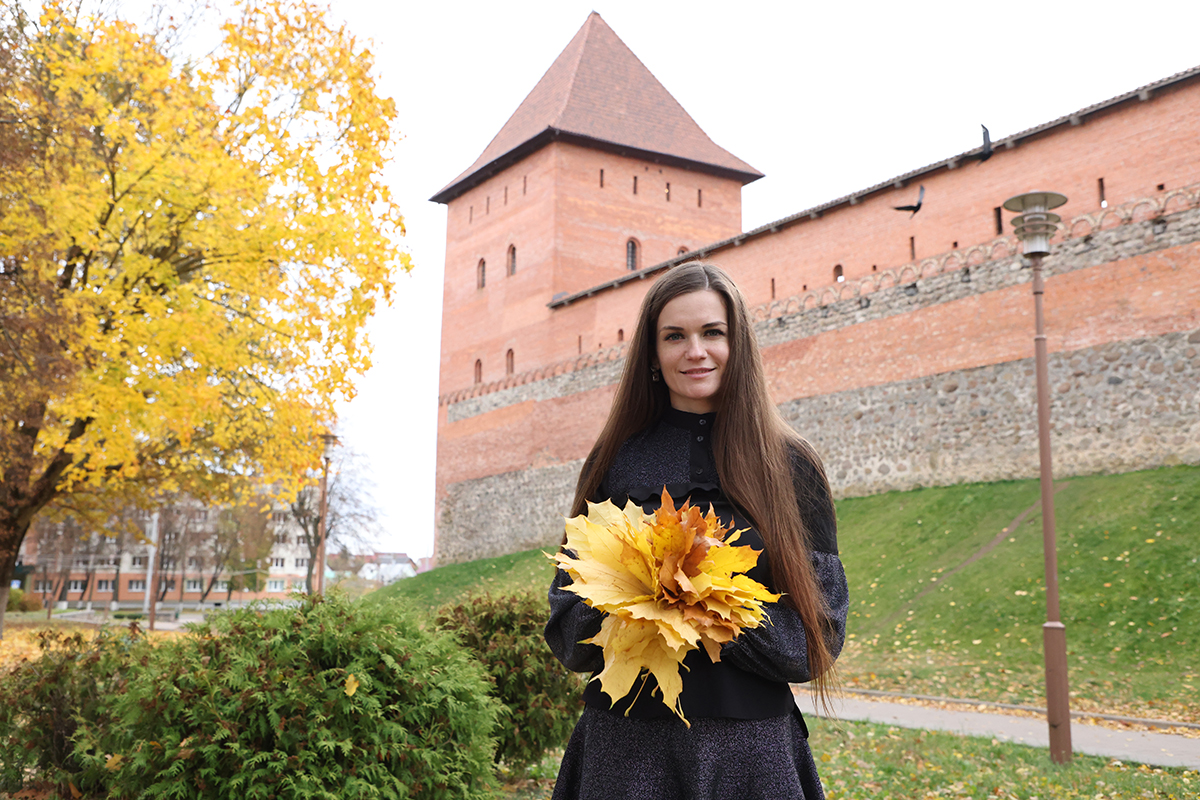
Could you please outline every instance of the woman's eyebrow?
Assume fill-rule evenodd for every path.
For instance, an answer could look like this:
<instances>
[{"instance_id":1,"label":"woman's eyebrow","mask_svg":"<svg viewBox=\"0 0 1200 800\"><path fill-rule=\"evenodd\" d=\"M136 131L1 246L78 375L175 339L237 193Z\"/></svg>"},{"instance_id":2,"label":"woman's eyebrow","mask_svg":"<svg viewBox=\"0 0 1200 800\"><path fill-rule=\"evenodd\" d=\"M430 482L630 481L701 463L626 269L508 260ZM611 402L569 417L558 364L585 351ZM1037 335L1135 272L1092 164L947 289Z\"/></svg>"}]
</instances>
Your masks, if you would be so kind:
<instances>
[{"instance_id":1,"label":"woman's eyebrow","mask_svg":"<svg viewBox=\"0 0 1200 800\"><path fill-rule=\"evenodd\" d=\"M713 321L705 324L700 327L705 328L709 328L728 325L727 323L722 321ZM680 326L665 325L660 326L660 330L682 331L684 328Z\"/></svg>"}]
</instances>

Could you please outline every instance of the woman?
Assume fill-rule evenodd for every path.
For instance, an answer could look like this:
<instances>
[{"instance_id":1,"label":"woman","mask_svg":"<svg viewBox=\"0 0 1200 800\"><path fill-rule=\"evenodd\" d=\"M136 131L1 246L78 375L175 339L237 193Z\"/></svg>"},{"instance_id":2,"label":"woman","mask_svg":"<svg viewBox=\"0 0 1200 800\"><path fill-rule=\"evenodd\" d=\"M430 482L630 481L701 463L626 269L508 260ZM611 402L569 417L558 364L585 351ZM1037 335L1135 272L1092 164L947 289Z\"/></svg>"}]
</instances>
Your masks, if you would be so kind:
<instances>
[{"instance_id":1,"label":"woman","mask_svg":"<svg viewBox=\"0 0 1200 800\"><path fill-rule=\"evenodd\" d=\"M818 456L786 423L770 401L754 331L743 296L726 273L711 264L689 263L672 269L652 287L643 302L610 415L579 476L571 516L586 513L586 503L611 499L621 507L631 498L650 512L665 485L678 505L685 496L705 510L711 502L722 521L747 530L739 542L764 551L749 575L785 597L766 607L771 620L724 645L717 664L701 648L686 656L681 703L690 729L656 696L654 681L613 704L594 680L585 690L585 710L568 744L554 793L555 800L708 798L816 800L824 796L807 741L807 731L787 684L814 681L822 696L830 685L833 663L842 646L848 599L845 576L837 554L835 516L827 482ZM551 611L545 637L556 656L573 672L597 672L604 668L601 648L579 642L598 634L603 615L563 588L571 579L559 570L549 592Z\"/></svg>"}]
</instances>

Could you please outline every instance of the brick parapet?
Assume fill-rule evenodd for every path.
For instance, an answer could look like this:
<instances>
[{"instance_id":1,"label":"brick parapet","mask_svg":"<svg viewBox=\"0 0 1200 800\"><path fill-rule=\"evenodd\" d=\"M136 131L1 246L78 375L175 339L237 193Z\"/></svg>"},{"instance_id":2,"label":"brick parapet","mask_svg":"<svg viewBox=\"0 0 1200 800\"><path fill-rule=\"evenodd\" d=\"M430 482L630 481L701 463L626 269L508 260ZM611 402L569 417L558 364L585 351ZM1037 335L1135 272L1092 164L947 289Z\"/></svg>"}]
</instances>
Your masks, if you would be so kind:
<instances>
[{"instance_id":1,"label":"brick parapet","mask_svg":"<svg viewBox=\"0 0 1200 800\"><path fill-rule=\"evenodd\" d=\"M1001 237L986 243L893 267L857 281L836 284L752 307L760 343L764 348L873 320L877 320L1029 282L1014 237ZM1143 199L1076 217L1064 226L1046 266L1048 275L1058 275L1190 243L1200 241L1200 183ZM564 396L617 382L624 363L624 343L506 377L505 379L442 395L438 405L448 406L448 421L452 423L516 403Z\"/></svg>"}]
</instances>

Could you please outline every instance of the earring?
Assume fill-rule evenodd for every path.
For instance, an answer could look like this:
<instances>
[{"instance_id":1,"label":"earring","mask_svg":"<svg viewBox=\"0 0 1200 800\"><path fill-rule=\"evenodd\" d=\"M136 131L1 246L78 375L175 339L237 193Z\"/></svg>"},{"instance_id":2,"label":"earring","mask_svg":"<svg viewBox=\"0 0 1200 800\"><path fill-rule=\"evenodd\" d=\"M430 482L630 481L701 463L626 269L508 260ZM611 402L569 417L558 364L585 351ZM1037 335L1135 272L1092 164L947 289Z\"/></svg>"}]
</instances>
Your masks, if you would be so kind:
<instances>
[{"instance_id":1,"label":"earring","mask_svg":"<svg viewBox=\"0 0 1200 800\"><path fill-rule=\"evenodd\" d=\"M651 372L651 378L653 382L660 382L660 372L659 368L652 367Z\"/></svg>"}]
</instances>

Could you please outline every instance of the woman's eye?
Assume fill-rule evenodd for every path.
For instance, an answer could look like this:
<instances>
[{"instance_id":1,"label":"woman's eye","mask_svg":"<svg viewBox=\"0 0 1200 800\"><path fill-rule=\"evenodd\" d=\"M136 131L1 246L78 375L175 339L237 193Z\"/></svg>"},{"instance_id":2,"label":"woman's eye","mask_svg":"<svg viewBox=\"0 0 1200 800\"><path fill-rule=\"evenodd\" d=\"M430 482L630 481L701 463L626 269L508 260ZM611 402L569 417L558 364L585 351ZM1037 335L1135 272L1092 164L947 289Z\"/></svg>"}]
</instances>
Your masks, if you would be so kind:
<instances>
[{"instance_id":1,"label":"woman's eye","mask_svg":"<svg viewBox=\"0 0 1200 800\"><path fill-rule=\"evenodd\" d=\"M725 335L725 332L719 329L709 329L705 332L707 336L721 337Z\"/></svg>"},{"instance_id":2,"label":"woman's eye","mask_svg":"<svg viewBox=\"0 0 1200 800\"><path fill-rule=\"evenodd\" d=\"M683 338L681 333L674 332L673 333L669 333L664 337L664 341L675 341Z\"/></svg>"}]
</instances>

